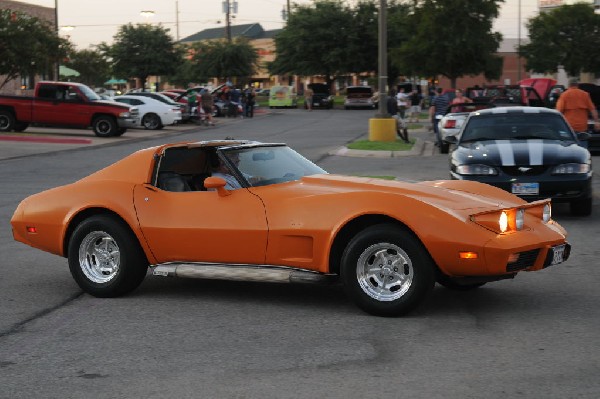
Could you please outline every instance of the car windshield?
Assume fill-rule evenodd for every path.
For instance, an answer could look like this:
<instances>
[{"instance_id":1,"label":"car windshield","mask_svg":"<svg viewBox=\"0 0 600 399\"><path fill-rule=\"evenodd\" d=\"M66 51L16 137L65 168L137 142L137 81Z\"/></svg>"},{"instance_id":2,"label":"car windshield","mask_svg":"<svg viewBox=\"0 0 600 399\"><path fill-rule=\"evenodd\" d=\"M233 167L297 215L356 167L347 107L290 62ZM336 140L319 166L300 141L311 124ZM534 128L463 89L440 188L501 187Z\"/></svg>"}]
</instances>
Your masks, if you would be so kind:
<instances>
[{"instance_id":1,"label":"car windshield","mask_svg":"<svg viewBox=\"0 0 600 399\"><path fill-rule=\"evenodd\" d=\"M82 93L86 96L89 101L98 101L102 100L102 98L98 96L98 94L88 87L86 86L82 85L79 87Z\"/></svg>"},{"instance_id":2,"label":"car windshield","mask_svg":"<svg viewBox=\"0 0 600 399\"><path fill-rule=\"evenodd\" d=\"M259 186L298 180L304 176L328 173L287 146L267 146L265 147L259 147L239 149L222 150L221 152L235 165L251 186ZM255 177L260 179L251 179L251 177Z\"/></svg>"},{"instance_id":3,"label":"car windshield","mask_svg":"<svg viewBox=\"0 0 600 399\"><path fill-rule=\"evenodd\" d=\"M460 142L492 140L504 140L519 139L524 140L535 139L556 140L574 142L575 140L572 133L565 121L560 115L548 113L508 113L506 114L491 114L471 116L461 135Z\"/></svg>"}]
</instances>

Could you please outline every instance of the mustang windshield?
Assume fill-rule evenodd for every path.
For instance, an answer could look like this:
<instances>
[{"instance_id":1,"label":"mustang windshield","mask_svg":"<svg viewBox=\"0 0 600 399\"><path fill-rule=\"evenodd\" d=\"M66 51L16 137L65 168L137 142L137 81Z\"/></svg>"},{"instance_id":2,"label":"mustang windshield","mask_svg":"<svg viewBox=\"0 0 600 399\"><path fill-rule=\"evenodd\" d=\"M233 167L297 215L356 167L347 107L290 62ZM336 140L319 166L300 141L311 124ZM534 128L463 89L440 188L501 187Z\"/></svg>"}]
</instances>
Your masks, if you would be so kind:
<instances>
[{"instance_id":1,"label":"mustang windshield","mask_svg":"<svg viewBox=\"0 0 600 399\"><path fill-rule=\"evenodd\" d=\"M265 146L251 148L224 150L222 151L226 158L234 165L236 165L240 173L247 181L250 186L259 186L292 181L298 180L304 176L328 173L287 146Z\"/></svg>"},{"instance_id":2,"label":"mustang windshield","mask_svg":"<svg viewBox=\"0 0 600 399\"><path fill-rule=\"evenodd\" d=\"M554 140L575 142L572 132L566 123L559 115L543 113L538 114L526 113L509 113L507 114L492 114L476 116L471 117L461 136L461 142L491 140L507 140L516 139L520 140L537 139Z\"/></svg>"}]
</instances>

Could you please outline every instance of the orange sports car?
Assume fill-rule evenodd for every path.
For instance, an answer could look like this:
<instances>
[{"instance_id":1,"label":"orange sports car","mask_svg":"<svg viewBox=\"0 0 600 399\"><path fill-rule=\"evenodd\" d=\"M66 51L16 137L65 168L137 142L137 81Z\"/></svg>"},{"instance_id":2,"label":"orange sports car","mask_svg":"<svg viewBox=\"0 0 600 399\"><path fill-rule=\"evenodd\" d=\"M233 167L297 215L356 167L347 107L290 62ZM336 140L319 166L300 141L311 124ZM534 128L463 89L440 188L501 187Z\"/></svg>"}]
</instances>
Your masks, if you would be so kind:
<instances>
[{"instance_id":1,"label":"orange sports car","mask_svg":"<svg viewBox=\"0 0 600 399\"><path fill-rule=\"evenodd\" d=\"M15 240L67 258L71 274L83 290L97 297L112 297L128 293L140 285L150 265L154 275L275 282L304 282L341 281L349 297L362 309L374 315L392 316L407 313L424 300L436 282L448 288L465 290L478 287L488 282L514 277L519 271L537 271L566 260L570 252L565 230L552 219L549 199L529 203L496 187L469 181L434 181L414 183L329 174L285 145L245 141L225 140L169 144L141 150L77 182L32 195L21 202L11 221Z\"/></svg>"}]
</instances>

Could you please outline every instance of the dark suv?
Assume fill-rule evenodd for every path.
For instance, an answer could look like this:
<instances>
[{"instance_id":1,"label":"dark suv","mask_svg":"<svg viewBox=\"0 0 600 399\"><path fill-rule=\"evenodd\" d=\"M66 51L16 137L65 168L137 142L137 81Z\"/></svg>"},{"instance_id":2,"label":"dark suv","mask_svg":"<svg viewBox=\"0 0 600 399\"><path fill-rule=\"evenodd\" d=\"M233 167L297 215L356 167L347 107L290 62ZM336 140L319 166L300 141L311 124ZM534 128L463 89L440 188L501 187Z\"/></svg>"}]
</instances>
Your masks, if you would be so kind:
<instances>
[{"instance_id":1,"label":"dark suv","mask_svg":"<svg viewBox=\"0 0 600 399\"><path fill-rule=\"evenodd\" d=\"M312 108L324 108L329 109L333 108L334 101L332 96L328 85L324 83L312 83L307 86L313 91ZM304 107L307 108L307 105L305 101Z\"/></svg>"}]
</instances>

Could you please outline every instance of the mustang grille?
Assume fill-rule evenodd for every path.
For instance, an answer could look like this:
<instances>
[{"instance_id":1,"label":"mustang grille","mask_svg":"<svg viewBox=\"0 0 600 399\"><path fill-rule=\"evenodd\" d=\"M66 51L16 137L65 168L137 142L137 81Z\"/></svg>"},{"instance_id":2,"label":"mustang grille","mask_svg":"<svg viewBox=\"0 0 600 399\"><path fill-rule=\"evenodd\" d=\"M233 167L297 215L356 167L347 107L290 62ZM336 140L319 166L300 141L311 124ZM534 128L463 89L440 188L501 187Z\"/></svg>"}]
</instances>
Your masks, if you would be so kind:
<instances>
[{"instance_id":1,"label":"mustang grille","mask_svg":"<svg viewBox=\"0 0 600 399\"><path fill-rule=\"evenodd\" d=\"M521 270L529 267L533 266L539 254L540 249L536 249L532 250L518 253L519 256L517 261L507 264L506 271L509 272Z\"/></svg>"},{"instance_id":2,"label":"mustang grille","mask_svg":"<svg viewBox=\"0 0 600 399\"><path fill-rule=\"evenodd\" d=\"M523 176L540 175L544 173L549 167L542 165L538 165L536 166L505 166L501 167L504 173L511 176Z\"/></svg>"}]
</instances>

